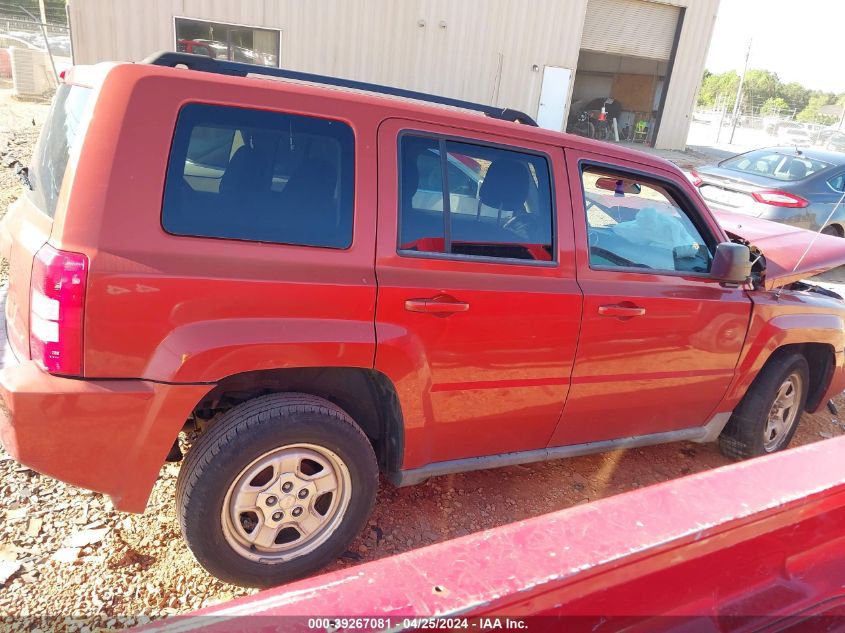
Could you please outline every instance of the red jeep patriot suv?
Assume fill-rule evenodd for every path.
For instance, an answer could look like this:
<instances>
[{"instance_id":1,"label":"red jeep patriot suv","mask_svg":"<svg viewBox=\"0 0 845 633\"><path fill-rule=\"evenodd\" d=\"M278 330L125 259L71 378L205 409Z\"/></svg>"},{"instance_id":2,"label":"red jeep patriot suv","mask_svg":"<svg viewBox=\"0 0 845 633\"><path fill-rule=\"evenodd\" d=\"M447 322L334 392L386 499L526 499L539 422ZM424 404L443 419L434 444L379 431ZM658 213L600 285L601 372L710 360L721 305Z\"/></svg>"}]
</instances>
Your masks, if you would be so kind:
<instances>
[{"instance_id":1,"label":"red jeep patriot suv","mask_svg":"<svg viewBox=\"0 0 845 633\"><path fill-rule=\"evenodd\" d=\"M841 240L813 234L743 216L714 216L682 173L666 160L538 127L518 112L370 85L171 52L137 63L73 68L60 87L30 166L23 172L24 192L1 223L0 248L10 265L0 377L0 438L12 457L44 474L109 494L118 510L142 512L164 460L180 456L177 438L183 429L201 430L181 467L176 500L181 530L198 561L214 575L234 583L263 587L307 574L337 557L366 522L381 473L400 487L444 474L680 440L719 441L726 454L742 459L786 448L803 411L816 409L844 388L845 302L799 279L845 262ZM278 75L288 82L246 75Z\"/></svg>"}]
</instances>

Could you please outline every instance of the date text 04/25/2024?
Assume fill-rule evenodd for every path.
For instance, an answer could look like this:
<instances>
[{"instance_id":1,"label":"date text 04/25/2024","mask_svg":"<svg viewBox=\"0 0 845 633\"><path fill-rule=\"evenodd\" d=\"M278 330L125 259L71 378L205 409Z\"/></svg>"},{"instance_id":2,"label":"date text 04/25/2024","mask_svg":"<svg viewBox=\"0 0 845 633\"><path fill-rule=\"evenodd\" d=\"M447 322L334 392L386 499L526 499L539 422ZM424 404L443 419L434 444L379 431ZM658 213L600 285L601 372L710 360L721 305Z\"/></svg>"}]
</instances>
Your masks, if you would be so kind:
<instances>
[{"instance_id":1,"label":"date text 04/25/2024","mask_svg":"<svg viewBox=\"0 0 845 633\"><path fill-rule=\"evenodd\" d=\"M457 618L425 617L405 618L401 621L393 621L389 618L359 618L310 618L308 622L308 628L312 629L336 632L336 633L359 630L392 630L396 625L402 630L472 630L488 631L497 630L528 630L528 623L521 618L499 617Z\"/></svg>"}]
</instances>

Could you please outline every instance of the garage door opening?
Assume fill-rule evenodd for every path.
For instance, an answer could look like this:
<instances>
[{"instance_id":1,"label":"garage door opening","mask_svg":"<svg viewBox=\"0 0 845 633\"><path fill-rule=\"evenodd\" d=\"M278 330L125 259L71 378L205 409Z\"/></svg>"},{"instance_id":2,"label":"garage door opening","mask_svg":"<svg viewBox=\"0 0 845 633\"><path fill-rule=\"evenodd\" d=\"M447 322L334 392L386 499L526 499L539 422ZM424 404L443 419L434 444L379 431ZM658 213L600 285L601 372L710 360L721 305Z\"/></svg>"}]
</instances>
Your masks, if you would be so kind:
<instances>
[{"instance_id":1,"label":"garage door opening","mask_svg":"<svg viewBox=\"0 0 845 633\"><path fill-rule=\"evenodd\" d=\"M683 18L683 8L641 0L589 0L567 122L567 131L599 140L654 144L658 131L665 95L671 76L671 70Z\"/></svg>"}]
</instances>

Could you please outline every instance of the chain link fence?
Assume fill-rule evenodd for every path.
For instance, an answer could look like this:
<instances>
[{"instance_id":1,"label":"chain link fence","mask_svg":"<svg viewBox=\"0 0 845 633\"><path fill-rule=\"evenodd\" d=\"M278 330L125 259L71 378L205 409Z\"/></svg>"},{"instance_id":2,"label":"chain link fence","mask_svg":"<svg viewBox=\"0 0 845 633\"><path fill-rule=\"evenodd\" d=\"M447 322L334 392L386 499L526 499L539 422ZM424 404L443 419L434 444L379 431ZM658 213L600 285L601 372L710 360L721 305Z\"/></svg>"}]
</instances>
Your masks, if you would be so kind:
<instances>
[{"instance_id":1,"label":"chain link fence","mask_svg":"<svg viewBox=\"0 0 845 633\"><path fill-rule=\"evenodd\" d=\"M44 16L48 21L42 21L40 12L35 13L25 6L0 3L0 86L11 89L16 98L26 100L49 99L54 92L61 72L72 65L70 30L67 25L64 10L52 4Z\"/></svg>"},{"instance_id":2,"label":"chain link fence","mask_svg":"<svg viewBox=\"0 0 845 633\"><path fill-rule=\"evenodd\" d=\"M716 106L709 109L696 109L693 114L689 144L698 145L732 144L744 148L780 145L802 147L814 147L832 151L845 152L845 106L830 106L831 114L819 118L819 122L797 120L798 108L787 107L776 109L759 104L743 104L734 117L732 104L717 100Z\"/></svg>"}]
</instances>

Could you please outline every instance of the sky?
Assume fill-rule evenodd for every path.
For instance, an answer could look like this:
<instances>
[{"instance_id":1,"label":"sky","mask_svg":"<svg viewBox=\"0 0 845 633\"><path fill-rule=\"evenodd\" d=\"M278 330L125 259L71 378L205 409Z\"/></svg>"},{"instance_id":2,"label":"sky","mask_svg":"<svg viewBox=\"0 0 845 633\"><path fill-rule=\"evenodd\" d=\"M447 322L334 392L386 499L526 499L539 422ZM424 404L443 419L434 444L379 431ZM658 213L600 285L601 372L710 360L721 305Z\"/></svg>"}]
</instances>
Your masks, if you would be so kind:
<instances>
[{"instance_id":1,"label":"sky","mask_svg":"<svg viewBox=\"0 0 845 633\"><path fill-rule=\"evenodd\" d=\"M749 67L770 70L776 73L784 84L795 80L807 88L839 93L845 92L845 43L845 0L721 0L706 65L711 72L718 73L733 69L741 72L748 43L752 39Z\"/></svg>"}]
</instances>

